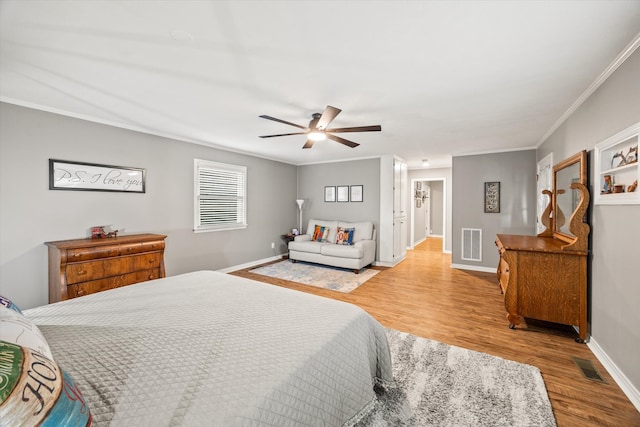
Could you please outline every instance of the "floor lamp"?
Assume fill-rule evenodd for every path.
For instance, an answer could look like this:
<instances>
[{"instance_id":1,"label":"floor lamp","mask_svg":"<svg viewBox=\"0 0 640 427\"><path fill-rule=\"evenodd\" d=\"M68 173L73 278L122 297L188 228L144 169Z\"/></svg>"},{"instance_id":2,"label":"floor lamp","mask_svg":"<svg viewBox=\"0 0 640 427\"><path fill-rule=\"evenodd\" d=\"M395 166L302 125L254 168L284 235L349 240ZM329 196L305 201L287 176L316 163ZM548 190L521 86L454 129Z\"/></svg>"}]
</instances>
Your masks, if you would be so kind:
<instances>
[{"instance_id":1,"label":"floor lamp","mask_svg":"<svg viewBox=\"0 0 640 427\"><path fill-rule=\"evenodd\" d=\"M304 203L304 199L296 199L299 211L299 233L302 234L302 207Z\"/></svg>"}]
</instances>

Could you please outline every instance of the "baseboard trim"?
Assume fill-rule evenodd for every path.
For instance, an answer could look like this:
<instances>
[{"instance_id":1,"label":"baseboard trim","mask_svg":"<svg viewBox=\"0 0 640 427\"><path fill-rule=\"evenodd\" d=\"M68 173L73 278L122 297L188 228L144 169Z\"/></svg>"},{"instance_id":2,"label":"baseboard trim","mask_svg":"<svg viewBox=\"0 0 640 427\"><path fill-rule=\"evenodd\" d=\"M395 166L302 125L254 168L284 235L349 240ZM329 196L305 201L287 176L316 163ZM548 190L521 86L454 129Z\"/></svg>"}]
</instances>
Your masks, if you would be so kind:
<instances>
[{"instance_id":1,"label":"baseboard trim","mask_svg":"<svg viewBox=\"0 0 640 427\"><path fill-rule=\"evenodd\" d=\"M598 344L596 340L591 337L588 342L587 345L596 357L602 364L625 394L636 408L640 412L640 392L609 357L605 351Z\"/></svg>"},{"instance_id":2,"label":"baseboard trim","mask_svg":"<svg viewBox=\"0 0 640 427\"><path fill-rule=\"evenodd\" d=\"M219 272L223 273L227 273L248 268L262 264L282 259L288 254L282 254L271 257L262 259L239 265L229 267L217 270Z\"/></svg>"},{"instance_id":3,"label":"baseboard trim","mask_svg":"<svg viewBox=\"0 0 640 427\"><path fill-rule=\"evenodd\" d=\"M453 268L465 270L480 271L481 272L494 273L496 272L496 268L480 266L476 266L464 264L460 264L452 263L450 268Z\"/></svg>"}]
</instances>

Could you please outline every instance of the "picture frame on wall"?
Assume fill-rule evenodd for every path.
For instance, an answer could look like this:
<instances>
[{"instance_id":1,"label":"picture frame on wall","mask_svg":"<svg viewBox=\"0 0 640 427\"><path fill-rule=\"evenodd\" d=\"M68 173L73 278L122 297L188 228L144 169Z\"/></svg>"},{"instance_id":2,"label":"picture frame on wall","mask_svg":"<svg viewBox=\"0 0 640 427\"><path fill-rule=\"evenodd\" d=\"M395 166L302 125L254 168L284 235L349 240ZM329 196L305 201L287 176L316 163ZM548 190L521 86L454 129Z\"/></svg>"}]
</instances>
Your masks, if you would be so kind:
<instances>
[{"instance_id":1,"label":"picture frame on wall","mask_svg":"<svg viewBox=\"0 0 640 427\"><path fill-rule=\"evenodd\" d=\"M349 202L349 186L337 186L337 201L340 202Z\"/></svg>"},{"instance_id":2,"label":"picture frame on wall","mask_svg":"<svg viewBox=\"0 0 640 427\"><path fill-rule=\"evenodd\" d=\"M117 192L140 193L145 193L145 182L146 170L142 168L127 167L81 162L53 159L49 159L49 190L83 191Z\"/></svg>"},{"instance_id":3,"label":"picture frame on wall","mask_svg":"<svg viewBox=\"0 0 640 427\"><path fill-rule=\"evenodd\" d=\"M484 182L484 213L500 213L500 182Z\"/></svg>"},{"instance_id":4,"label":"picture frame on wall","mask_svg":"<svg viewBox=\"0 0 640 427\"><path fill-rule=\"evenodd\" d=\"M324 189L324 202L336 202L336 187L334 186L325 186Z\"/></svg>"},{"instance_id":5,"label":"picture frame on wall","mask_svg":"<svg viewBox=\"0 0 640 427\"><path fill-rule=\"evenodd\" d=\"M363 202L363 185L351 185L350 188L350 201L353 202Z\"/></svg>"}]
</instances>

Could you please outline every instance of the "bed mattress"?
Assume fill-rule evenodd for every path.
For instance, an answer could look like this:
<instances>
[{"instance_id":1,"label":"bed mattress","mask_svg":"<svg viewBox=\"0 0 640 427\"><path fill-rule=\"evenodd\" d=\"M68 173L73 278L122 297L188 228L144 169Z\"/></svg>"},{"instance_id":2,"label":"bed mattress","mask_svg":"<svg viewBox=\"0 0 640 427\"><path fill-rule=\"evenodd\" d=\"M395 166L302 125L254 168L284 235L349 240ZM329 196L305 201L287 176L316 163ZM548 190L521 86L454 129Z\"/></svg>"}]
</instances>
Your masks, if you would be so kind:
<instances>
[{"instance_id":1,"label":"bed mattress","mask_svg":"<svg viewBox=\"0 0 640 427\"><path fill-rule=\"evenodd\" d=\"M375 401L374 384L392 382L390 355L384 328L362 309L350 304L212 271L200 271L132 285L28 310L23 312L36 323L48 341L54 358L75 380L90 406L95 425L214 426L331 426L352 425L371 409Z\"/></svg>"}]
</instances>

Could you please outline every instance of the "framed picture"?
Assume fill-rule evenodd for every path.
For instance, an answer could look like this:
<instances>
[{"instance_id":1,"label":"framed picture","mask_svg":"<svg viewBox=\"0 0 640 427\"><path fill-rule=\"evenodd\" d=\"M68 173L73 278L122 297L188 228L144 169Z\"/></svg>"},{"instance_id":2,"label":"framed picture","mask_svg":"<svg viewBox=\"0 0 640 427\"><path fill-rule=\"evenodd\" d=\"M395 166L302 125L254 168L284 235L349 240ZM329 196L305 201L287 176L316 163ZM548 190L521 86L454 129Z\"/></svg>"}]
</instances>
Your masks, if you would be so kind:
<instances>
[{"instance_id":1,"label":"framed picture","mask_svg":"<svg viewBox=\"0 0 640 427\"><path fill-rule=\"evenodd\" d=\"M353 202L363 202L363 185L354 185L350 186L350 201Z\"/></svg>"},{"instance_id":2,"label":"framed picture","mask_svg":"<svg viewBox=\"0 0 640 427\"><path fill-rule=\"evenodd\" d=\"M324 189L324 201L327 202L336 202L336 187L334 186L325 186Z\"/></svg>"},{"instance_id":3,"label":"framed picture","mask_svg":"<svg viewBox=\"0 0 640 427\"><path fill-rule=\"evenodd\" d=\"M338 186L337 189L337 201L340 202L349 202L349 186Z\"/></svg>"},{"instance_id":4,"label":"framed picture","mask_svg":"<svg viewBox=\"0 0 640 427\"><path fill-rule=\"evenodd\" d=\"M49 190L58 190L97 191L125 192L145 193L145 170L146 169L69 161L49 159Z\"/></svg>"},{"instance_id":5,"label":"framed picture","mask_svg":"<svg viewBox=\"0 0 640 427\"><path fill-rule=\"evenodd\" d=\"M484 197L484 213L500 213L500 182L484 182L484 189L485 192Z\"/></svg>"}]
</instances>

